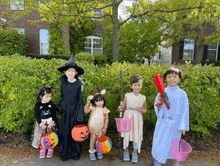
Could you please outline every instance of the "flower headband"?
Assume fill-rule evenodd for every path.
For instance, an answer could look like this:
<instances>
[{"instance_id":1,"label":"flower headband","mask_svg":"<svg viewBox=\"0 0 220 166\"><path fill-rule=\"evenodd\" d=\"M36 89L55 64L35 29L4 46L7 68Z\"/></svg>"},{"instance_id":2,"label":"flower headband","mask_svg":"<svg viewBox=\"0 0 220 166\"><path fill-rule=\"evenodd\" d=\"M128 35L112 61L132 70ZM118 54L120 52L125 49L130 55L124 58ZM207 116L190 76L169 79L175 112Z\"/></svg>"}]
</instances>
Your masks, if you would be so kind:
<instances>
[{"instance_id":1,"label":"flower headband","mask_svg":"<svg viewBox=\"0 0 220 166\"><path fill-rule=\"evenodd\" d=\"M177 68L171 67L170 66L170 70L172 70L178 73L179 75L179 72L182 77L183 79L183 72Z\"/></svg>"},{"instance_id":2,"label":"flower headband","mask_svg":"<svg viewBox=\"0 0 220 166\"><path fill-rule=\"evenodd\" d=\"M95 96L99 94L104 95L106 93L106 89L101 90L103 91L96 93L95 95L91 95L87 98L90 100L92 100Z\"/></svg>"},{"instance_id":3,"label":"flower headband","mask_svg":"<svg viewBox=\"0 0 220 166\"><path fill-rule=\"evenodd\" d=\"M170 66L170 70L176 71L178 73L181 71L177 68L171 67Z\"/></svg>"}]
</instances>

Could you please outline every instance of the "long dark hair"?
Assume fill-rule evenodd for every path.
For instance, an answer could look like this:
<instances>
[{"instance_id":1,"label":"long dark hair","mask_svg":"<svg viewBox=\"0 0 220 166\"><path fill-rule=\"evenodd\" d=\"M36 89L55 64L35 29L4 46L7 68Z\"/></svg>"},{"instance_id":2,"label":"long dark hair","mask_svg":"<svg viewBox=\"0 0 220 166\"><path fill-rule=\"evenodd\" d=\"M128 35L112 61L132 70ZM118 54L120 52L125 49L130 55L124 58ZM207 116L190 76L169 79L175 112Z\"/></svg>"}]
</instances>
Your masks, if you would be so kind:
<instances>
[{"instance_id":1,"label":"long dark hair","mask_svg":"<svg viewBox=\"0 0 220 166\"><path fill-rule=\"evenodd\" d=\"M52 88L47 87L43 87L40 91L37 97L37 100L40 101L41 101L41 98L39 97L42 97L46 94L52 94Z\"/></svg>"}]
</instances>

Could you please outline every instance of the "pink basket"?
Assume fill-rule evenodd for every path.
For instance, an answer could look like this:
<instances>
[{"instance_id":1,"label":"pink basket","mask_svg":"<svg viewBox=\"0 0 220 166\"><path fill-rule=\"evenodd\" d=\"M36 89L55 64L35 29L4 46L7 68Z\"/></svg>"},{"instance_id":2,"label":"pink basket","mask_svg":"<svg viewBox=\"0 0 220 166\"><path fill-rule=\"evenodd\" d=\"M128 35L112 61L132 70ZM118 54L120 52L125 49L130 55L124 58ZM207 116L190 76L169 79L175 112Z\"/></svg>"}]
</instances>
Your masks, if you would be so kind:
<instances>
[{"instance_id":1,"label":"pink basket","mask_svg":"<svg viewBox=\"0 0 220 166\"><path fill-rule=\"evenodd\" d=\"M125 133L126 132L130 132L132 128L133 122L133 118L115 118L117 127L117 131L120 132Z\"/></svg>"},{"instance_id":2,"label":"pink basket","mask_svg":"<svg viewBox=\"0 0 220 166\"><path fill-rule=\"evenodd\" d=\"M190 144L185 141L186 140L181 139L181 149L179 152L179 140L180 140L178 137L177 139L173 139L171 143L171 154L173 158L179 161L184 161L186 160L188 155L192 150L192 148Z\"/></svg>"}]
</instances>

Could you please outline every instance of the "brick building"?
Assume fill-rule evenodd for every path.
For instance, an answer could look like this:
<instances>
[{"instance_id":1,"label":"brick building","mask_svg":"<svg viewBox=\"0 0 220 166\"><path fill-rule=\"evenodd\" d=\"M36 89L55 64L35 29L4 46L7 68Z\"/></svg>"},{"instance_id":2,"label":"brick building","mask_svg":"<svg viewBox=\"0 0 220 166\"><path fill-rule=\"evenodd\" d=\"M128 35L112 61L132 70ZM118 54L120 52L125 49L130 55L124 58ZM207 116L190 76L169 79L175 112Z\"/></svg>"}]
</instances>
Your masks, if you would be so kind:
<instances>
[{"instance_id":1,"label":"brick building","mask_svg":"<svg viewBox=\"0 0 220 166\"><path fill-rule=\"evenodd\" d=\"M186 62L184 61L187 61L192 60L190 61L194 64L195 63L196 49L196 42L194 39L186 38L184 40L178 43L173 44L172 53L172 63L180 63L182 64ZM220 47L218 43L214 44L203 45L203 60L220 60ZM204 28L204 32L203 35L207 36L214 32L215 30L215 28L211 26L206 26L208 27Z\"/></svg>"},{"instance_id":2,"label":"brick building","mask_svg":"<svg viewBox=\"0 0 220 166\"><path fill-rule=\"evenodd\" d=\"M40 20L40 17L37 11L33 11L32 14L25 16L18 20L10 20L14 29L18 30L18 32L23 34L27 37L28 43L27 53L40 54L49 54L49 34L48 29L50 28L50 24L48 23L38 23L34 26L30 21ZM103 33L103 30L101 26L102 25L96 24L94 30L90 36L86 37L87 40L85 44L85 51L89 52L93 54L97 52L103 53L103 48L102 43L103 39L100 37L100 33ZM6 11L7 7L11 7L12 11L12 12L17 11L21 11L25 10L25 5L23 4L15 5L12 3L9 5L4 5L0 3L0 13ZM68 49L70 49L70 37L69 28L70 27L66 26L62 28L62 36L64 40L65 44ZM0 21L0 25L4 24L2 20L6 19L1 17ZM97 15L100 12L96 12Z\"/></svg>"}]
</instances>

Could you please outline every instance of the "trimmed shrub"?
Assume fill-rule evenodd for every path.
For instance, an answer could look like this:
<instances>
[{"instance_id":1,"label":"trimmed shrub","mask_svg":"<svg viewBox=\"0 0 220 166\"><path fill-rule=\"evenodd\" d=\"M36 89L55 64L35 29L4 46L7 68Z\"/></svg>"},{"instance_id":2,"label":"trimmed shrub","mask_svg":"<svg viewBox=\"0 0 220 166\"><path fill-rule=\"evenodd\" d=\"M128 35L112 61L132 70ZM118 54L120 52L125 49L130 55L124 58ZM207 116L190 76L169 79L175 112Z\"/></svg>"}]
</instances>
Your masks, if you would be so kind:
<instances>
[{"instance_id":1,"label":"trimmed shrub","mask_svg":"<svg viewBox=\"0 0 220 166\"><path fill-rule=\"evenodd\" d=\"M42 59L48 59L48 60L53 58L60 59L68 60L70 57L70 55L52 55L38 54L27 53L27 54L24 55L24 56L38 59L44 58Z\"/></svg>"},{"instance_id":2,"label":"trimmed shrub","mask_svg":"<svg viewBox=\"0 0 220 166\"><path fill-rule=\"evenodd\" d=\"M66 60L51 59L52 60L38 59L33 59L17 55L13 56L4 56L0 57L0 101L1 105L0 116L0 127L7 131L14 131L22 133L32 130L33 122L36 121L34 113L34 106L36 102L37 94L42 86L51 86L54 88L53 93L53 101L58 104L60 96L60 82L59 78L62 74L56 70L66 62ZM150 66L124 63L114 63L112 66L108 65L101 67L95 66L94 64L77 62L77 64L85 70L85 74L80 77L85 80L84 91L84 103L86 103L87 96L90 95L90 91L95 90L97 93L96 86L107 89L107 93L105 94L106 106L110 111L109 118L109 128L116 128L115 117L119 117L119 113L117 109L120 103L120 70L123 70L124 90L124 94L130 91L130 78L133 74L137 74L143 77L143 87L141 93L146 96L147 106L147 113L143 115L144 121L152 121L155 125L156 117L154 110L154 101L157 94L157 89L154 84L154 78L155 74L159 74L163 75L169 67L168 65L162 65L164 66L154 64ZM209 128L217 129L217 124L220 118L220 110L219 106L220 100L220 68L206 65L204 66L199 65L193 66L190 64L187 64L176 66L183 71L184 77L179 87L186 91L189 99L190 113L190 129L196 132L199 136L206 137L210 135ZM89 114L86 114L86 122L88 122Z\"/></svg>"},{"instance_id":3,"label":"trimmed shrub","mask_svg":"<svg viewBox=\"0 0 220 166\"><path fill-rule=\"evenodd\" d=\"M212 60L206 61L204 60L201 62L202 66L206 65L210 65L210 64L214 66L220 66L220 60Z\"/></svg>"},{"instance_id":4,"label":"trimmed shrub","mask_svg":"<svg viewBox=\"0 0 220 166\"><path fill-rule=\"evenodd\" d=\"M95 63L95 64L99 65L103 65L107 63L107 59L106 55L105 55L101 53L96 53L95 55L94 53Z\"/></svg>"},{"instance_id":5,"label":"trimmed shrub","mask_svg":"<svg viewBox=\"0 0 220 166\"><path fill-rule=\"evenodd\" d=\"M77 61L82 62L94 63L95 58L94 57L93 55L87 52L81 52L77 54L76 53L75 57Z\"/></svg>"},{"instance_id":6,"label":"trimmed shrub","mask_svg":"<svg viewBox=\"0 0 220 166\"><path fill-rule=\"evenodd\" d=\"M0 27L0 43L1 41L0 48L0 55L12 55L16 53L23 54L25 53L28 45L27 44L27 40L25 36L19 33L18 32L18 31L11 28L7 29L4 29Z\"/></svg>"}]
</instances>

